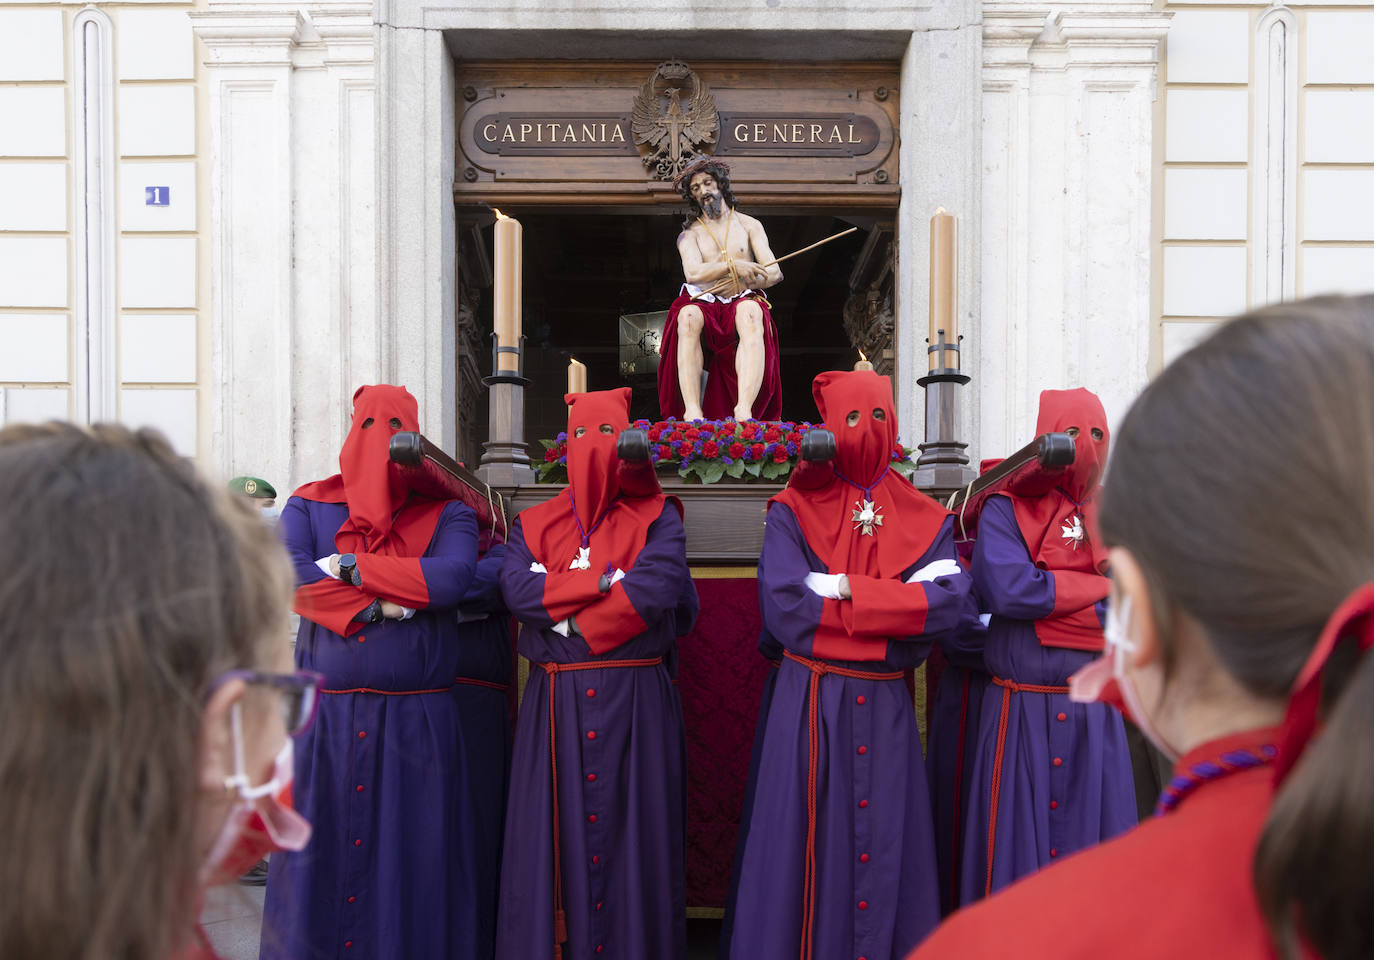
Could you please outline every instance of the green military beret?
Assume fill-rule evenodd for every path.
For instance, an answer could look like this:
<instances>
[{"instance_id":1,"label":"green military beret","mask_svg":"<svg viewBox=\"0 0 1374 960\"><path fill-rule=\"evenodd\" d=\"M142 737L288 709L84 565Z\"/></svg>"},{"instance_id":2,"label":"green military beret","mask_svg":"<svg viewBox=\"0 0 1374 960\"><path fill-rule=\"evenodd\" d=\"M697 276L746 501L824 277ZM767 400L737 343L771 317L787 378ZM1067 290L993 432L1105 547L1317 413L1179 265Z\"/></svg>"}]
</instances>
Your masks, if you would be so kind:
<instances>
[{"instance_id":1,"label":"green military beret","mask_svg":"<svg viewBox=\"0 0 1374 960\"><path fill-rule=\"evenodd\" d=\"M245 495L251 498L264 499L276 499L277 493L271 484L259 478L244 476L232 478L228 485L231 492Z\"/></svg>"}]
</instances>

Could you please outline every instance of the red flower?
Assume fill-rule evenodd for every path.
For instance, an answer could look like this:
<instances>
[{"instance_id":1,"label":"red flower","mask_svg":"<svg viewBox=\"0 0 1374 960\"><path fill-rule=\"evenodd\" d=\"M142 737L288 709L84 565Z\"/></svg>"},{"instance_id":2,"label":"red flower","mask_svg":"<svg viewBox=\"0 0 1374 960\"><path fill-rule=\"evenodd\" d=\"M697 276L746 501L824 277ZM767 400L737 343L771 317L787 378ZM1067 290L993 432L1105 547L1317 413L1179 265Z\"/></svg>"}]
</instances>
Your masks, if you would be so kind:
<instances>
[{"instance_id":1,"label":"red flower","mask_svg":"<svg viewBox=\"0 0 1374 960\"><path fill-rule=\"evenodd\" d=\"M545 453L544 458L545 462L554 462L558 460L559 456L557 448L549 448Z\"/></svg>"},{"instance_id":2,"label":"red flower","mask_svg":"<svg viewBox=\"0 0 1374 960\"><path fill-rule=\"evenodd\" d=\"M706 458L716 458L719 454L719 446L716 440L708 440L703 443L702 452L702 456Z\"/></svg>"},{"instance_id":3,"label":"red flower","mask_svg":"<svg viewBox=\"0 0 1374 960\"><path fill-rule=\"evenodd\" d=\"M786 439L787 442L795 444L800 443L802 438L802 434L799 431L793 430L787 434Z\"/></svg>"},{"instance_id":4,"label":"red flower","mask_svg":"<svg viewBox=\"0 0 1374 960\"><path fill-rule=\"evenodd\" d=\"M685 459L691 455L695 445L690 441L683 441L678 444L678 452L680 457Z\"/></svg>"},{"instance_id":5,"label":"red flower","mask_svg":"<svg viewBox=\"0 0 1374 960\"><path fill-rule=\"evenodd\" d=\"M694 440L700 436L701 431L698 428L690 427L684 431L683 435L685 439Z\"/></svg>"},{"instance_id":6,"label":"red flower","mask_svg":"<svg viewBox=\"0 0 1374 960\"><path fill-rule=\"evenodd\" d=\"M660 444L657 449L658 451L658 459L663 460L672 459L672 451L670 447L666 445Z\"/></svg>"},{"instance_id":7,"label":"red flower","mask_svg":"<svg viewBox=\"0 0 1374 960\"><path fill-rule=\"evenodd\" d=\"M683 440L683 436L681 432L675 430L669 434L667 438L668 442L675 444L680 442Z\"/></svg>"},{"instance_id":8,"label":"red flower","mask_svg":"<svg viewBox=\"0 0 1374 960\"><path fill-rule=\"evenodd\" d=\"M774 449L772 457L773 462L778 463L786 462L789 458L785 445L779 444Z\"/></svg>"},{"instance_id":9,"label":"red flower","mask_svg":"<svg viewBox=\"0 0 1374 960\"><path fill-rule=\"evenodd\" d=\"M770 426L765 429L763 440L770 443L778 441L782 436L781 430L775 426Z\"/></svg>"},{"instance_id":10,"label":"red flower","mask_svg":"<svg viewBox=\"0 0 1374 960\"><path fill-rule=\"evenodd\" d=\"M733 459L739 459L744 457L746 450L745 446L741 443L737 441L731 443L728 449L728 455Z\"/></svg>"},{"instance_id":11,"label":"red flower","mask_svg":"<svg viewBox=\"0 0 1374 960\"><path fill-rule=\"evenodd\" d=\"M648 432L648 437L650 441L655 442L659 441L662 436L664 428L660 425L654 425Z\"/></svg>"},{"instance_id":12,"label":"red flower","mask_svg":"<svg viewBox=\"0 0 1374 960\"><path fill-rule=\"evenodd\" d=\"M764 449L764 445L761 443L755 443L751 445L750 450L751 459L755 460L759 460L763 457Z\"/></svg>"}]
</instances>

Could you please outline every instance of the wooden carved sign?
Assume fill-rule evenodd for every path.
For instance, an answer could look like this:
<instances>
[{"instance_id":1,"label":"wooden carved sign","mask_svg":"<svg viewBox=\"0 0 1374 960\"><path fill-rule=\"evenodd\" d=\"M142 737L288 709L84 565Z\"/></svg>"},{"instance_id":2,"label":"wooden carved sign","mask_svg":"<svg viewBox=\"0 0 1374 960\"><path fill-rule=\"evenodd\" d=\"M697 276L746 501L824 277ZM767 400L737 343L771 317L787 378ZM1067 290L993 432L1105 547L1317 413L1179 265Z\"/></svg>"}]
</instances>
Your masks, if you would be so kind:
<instances>
[{"instance_id":1,"label":"wooden carved sign","mask_svg":"<svg viewBox=\"0 0 1374 960\"><path fill-rule=\"evenodd\" d=\"M681 202L670 182L694 157L711 154L730 161L735 188L757 201L787 202L830 197L859 205L893 206L898 194L897 67L883 64L798 65L742 63L689 65L675 60L654 65L604 62L464 64L460 80L459 155L454 194L458 202Z\"/></svg>"}]
</instances>

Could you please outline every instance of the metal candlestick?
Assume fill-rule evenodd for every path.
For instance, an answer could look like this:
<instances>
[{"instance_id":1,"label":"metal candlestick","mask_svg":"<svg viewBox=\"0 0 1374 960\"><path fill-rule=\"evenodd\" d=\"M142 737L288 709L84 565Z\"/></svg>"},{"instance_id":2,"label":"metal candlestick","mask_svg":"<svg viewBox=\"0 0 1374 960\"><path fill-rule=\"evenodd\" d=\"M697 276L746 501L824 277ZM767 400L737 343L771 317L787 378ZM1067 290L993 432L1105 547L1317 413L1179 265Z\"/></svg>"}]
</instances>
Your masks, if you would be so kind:
<instances>
[{"instance_id":1,"label":"metal candlestick","mask_svg":"<svg viewBox=\"0 0 1374 960\"><path fill-rule=\"evenodd\" d=\"M524 354L525 338L522 333L518 347L499 346L493 337L492 374L482 380L489 390L489 440L484 443L477 475L492 487L513 487L536 482L524 439L524 393L531 381L524 376ZM504 371L498 368L501 353L517 354L517 371Z\"/></svg>"},{"instance_id":2,"label":"metal candlestick","mask_svg":"<svg viewBox=\"0 0 1374 960\"><path fill-rule=\"evenodd\" d=\"M970 466L966 451L968 444L955 439L959 414L960 388L972 379L959 371L960 336L954 343L946 342L944 329L938 329L936 343L928 347L928 354L937 355L937 367L916 382L926 389L926 409L925 442L919 444L920 455L917 459L917 469L912 477L914 484L924 490L957 490L971 481L977 473Z\"/></svg>"}]
</instances>

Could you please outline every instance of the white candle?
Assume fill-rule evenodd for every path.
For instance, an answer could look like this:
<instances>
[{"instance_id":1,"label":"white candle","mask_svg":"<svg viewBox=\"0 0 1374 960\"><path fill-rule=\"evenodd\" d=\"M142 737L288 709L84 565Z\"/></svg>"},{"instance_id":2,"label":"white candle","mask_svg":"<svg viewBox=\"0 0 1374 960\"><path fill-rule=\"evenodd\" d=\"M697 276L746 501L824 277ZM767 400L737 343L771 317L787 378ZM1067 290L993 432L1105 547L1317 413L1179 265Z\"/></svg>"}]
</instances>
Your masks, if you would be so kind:
<instances>
[{"instance_id":1,"label":"white candle","mask_svg":"<svg viewBox=\"0 0 1374 960\"><path fill-rule=\"evenodd\" d=\"M958 276L957 250L957 218L940 207L930 220L930 267L929 340L931 347L939 344L939 332L943 330L945 343L952 345L958 344L957 315ZM937 351L929 354L929 370L945 367L945 358ZM957 354L950 354L953 369L958 369Z\"/></svg>"},{"instance_id":2,"label":"white candle","mask_svg":"<svg viewBox=\"0 0 1374 960\"><path fill-rule=\"evenodd\" d=\"M493 316L497 347L519 348L522 318L522 227L520 222L495 210L497 218L494 229L494 291ZM519 357L517 353L499 352L496 364L497 371L514 373L519 371Z\"/></svg>"},{"instance_id":3,"label":"white candle","mask_svg":"<svg viewBox=\"0 0 1374 960\"><path fill-rule=\"evenodd\" d=\"M574 394L587 392L587 367L572 357L568 367L568 393Z\"/></svg>"}]
</instances>

